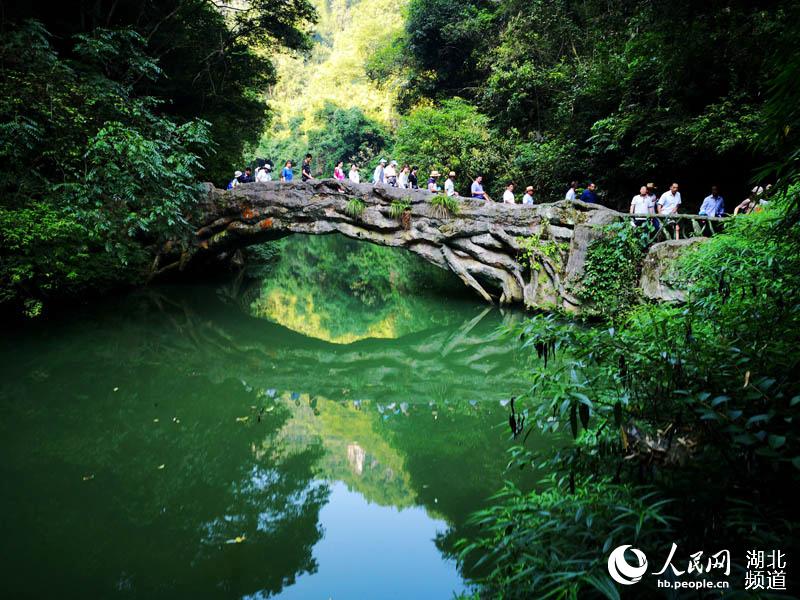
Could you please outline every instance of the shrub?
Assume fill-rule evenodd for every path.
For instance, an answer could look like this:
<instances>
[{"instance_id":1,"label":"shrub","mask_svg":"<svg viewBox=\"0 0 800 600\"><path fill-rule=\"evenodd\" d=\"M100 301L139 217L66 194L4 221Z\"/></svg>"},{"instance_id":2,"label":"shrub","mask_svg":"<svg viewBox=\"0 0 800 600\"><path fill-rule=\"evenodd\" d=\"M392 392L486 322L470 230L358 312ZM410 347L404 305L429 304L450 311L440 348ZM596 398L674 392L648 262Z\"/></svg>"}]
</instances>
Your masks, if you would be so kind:
<instances>
[{"instance_id":1,"label":"shrub","mask_svg":"<svg viewBox=\"0 0 800 600\"><path fill-rule=\"evenodd\" d=\"M347 203L345 207L345 212L353 218L357 218L361 216L365 210L365 203L361 200L357 198L350 198Z\"/></svg>"},{"instance_id":2,"label":"shrub","mask_svg":"<svg viewBox=\"0 0 800 600\"><path fill-rule=\"evenodd\" d=\"M432 215L437 218L443 219L449 216L457 216L460 211L460 203L458 199L444 194L440 194L435 196L431 199Z\"/></svg>"},{"instance_id":3,"label":"shrub","mask_svg":"<svg viewBox=\"0 0 800 600\"><path fill-rule=\"evenodd\" d=\"M579 283L574 286L575 294L595 312L606 317L611 317L623 313L639 301L638 279L641 272L642 259L650 241L651 231L650 227L634 228L627 220L604 227L599 238L591 242L587 250L583 275Z\"/></svg>"},{"instance_id":4,"label":"shrub","mask_svg":"<svg viewBox=\"0 0 800 600\"><path fill-rule=\"evenodd\" d=\"M410 201L405 199L398 200L393 200L390 206L389 212L391 217L395 219L400 218L405 211L410 209L411 205Z\"/></svg>"}]
</instances>

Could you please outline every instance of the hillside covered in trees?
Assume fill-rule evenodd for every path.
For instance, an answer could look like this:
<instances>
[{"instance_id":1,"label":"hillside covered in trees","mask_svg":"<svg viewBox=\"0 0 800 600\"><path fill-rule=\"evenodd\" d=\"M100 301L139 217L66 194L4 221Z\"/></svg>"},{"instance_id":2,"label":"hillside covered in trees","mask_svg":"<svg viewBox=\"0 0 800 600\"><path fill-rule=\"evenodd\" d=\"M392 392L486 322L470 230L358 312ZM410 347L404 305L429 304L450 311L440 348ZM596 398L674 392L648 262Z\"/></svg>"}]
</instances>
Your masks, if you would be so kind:
<instances>
[{"instance_id":1,"label":"hillside covered in trees","mask_svg":"<svg viewBox=\"0 0 800 600\"><path fill-rule=\"evenodd\" d=\"M780 50L790 44L793 3L779 0L693 3L667 0L634 0L615 3L560 0L513 1L469 0L413 0L390 5L379 2L319 2L323 30L311 58L293 63L271 95L283 118L279 126L267 134L258 151L277 161L300 157L306 148L319 158L318 172L329 174L336 159L373 167L380 153L421 167L422 171L456 169L463 187L479 172L488 178L491 192L497 195L508 181L534 185L542 199L560 199L571 180L598 182L605 204L622 208L643 182L656 181L662 189L678 180L691 209L696 209L712 184L719 185L724 196L738 202L746 195L755 168L780 155L780 148L757 143L769 83L781 70Z\"/></svg>"}]
</instances>

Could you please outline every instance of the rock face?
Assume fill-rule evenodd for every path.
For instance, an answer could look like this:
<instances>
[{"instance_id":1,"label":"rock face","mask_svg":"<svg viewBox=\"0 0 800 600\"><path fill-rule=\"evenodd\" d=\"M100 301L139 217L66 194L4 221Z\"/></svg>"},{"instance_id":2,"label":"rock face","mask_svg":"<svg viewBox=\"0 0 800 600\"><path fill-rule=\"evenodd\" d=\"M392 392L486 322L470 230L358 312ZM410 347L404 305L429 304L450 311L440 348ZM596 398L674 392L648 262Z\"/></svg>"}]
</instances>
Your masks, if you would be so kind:
<instances>
[{"instance_id":1,"label":"rock face","mask_svg":"<svg viewBox=\"0 0 800 600\"><path fill-rule=\"evenodd\" d=\"M296 234L314 235L335 233L381 245L405 248L443 269L450 270L488 302L579 311L581 303L569 291L569 283L582 275L587 246L599 235L598 227L629 217L598 205L566 201L532 206L508 205L461 198L457 214L452 214L443 206L431 202L436 197L424 190L407 190L332 180L317 180L310 182L246 184L226 192L207 185L206 196L191 221L197 225L193 241L188 245L167 245L154 263L154 275L198 266L211 257L233 253L239 248Z\"/></svg>"},{"instance_id":2,"label":"rock face","mask_svg":"<svg viewBox=\"0 0 800 600\"><path fill-rule=\"evenodd\" d=\"M673 281L674 272L673 268L678 258L689 248L704 242L709 238L698 237L678 240L670 240L658 243L651 246L643 262L640 283L640 287L645 297L651 300L663 302L685 302L685 292L678 282Z\"/></svg>"}]
</instances>

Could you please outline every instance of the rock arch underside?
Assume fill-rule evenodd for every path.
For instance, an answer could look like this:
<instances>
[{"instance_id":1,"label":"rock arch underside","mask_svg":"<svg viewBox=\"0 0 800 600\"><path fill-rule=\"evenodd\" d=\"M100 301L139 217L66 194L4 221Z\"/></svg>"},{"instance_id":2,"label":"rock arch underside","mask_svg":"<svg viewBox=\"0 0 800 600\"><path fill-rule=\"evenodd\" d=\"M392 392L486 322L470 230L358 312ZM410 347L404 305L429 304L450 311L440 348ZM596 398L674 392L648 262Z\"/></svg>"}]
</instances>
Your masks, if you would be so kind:
<instances>
[{"instance_id":1,"label":"rock arch underside","mask_svg":"<svg viewBox=\"0 0 800 600\"><path fill-rule=\"evenodd\" d=\"M243 184L232 190L220 190L207 183L205 195L191 221L197 225L190 244L167 244L154 263L153 276L195 267L214 257L227 256L244 247L297 234L317 235L334 233L376 244L407 249L440 268L452 271L487 302L580 311L582 302L570 291L582 275L588 245L601 234L601 227L630 217L601 206L575 201L564 201L527 206L509 205L460 197L458 214L451 214L445 207L431 202L434 196L423 190L410 190L333 180L316 180L309 182ZM642 274L650 283L644 286L645 294L656 299L665 291L670 300L681 299L675 290L663 290L657 274ZM682 246L688 242L654 244L649 254L665 253L661 245ZM409 206L395 217L405 203Z\"/></svg>"}]
</instances>

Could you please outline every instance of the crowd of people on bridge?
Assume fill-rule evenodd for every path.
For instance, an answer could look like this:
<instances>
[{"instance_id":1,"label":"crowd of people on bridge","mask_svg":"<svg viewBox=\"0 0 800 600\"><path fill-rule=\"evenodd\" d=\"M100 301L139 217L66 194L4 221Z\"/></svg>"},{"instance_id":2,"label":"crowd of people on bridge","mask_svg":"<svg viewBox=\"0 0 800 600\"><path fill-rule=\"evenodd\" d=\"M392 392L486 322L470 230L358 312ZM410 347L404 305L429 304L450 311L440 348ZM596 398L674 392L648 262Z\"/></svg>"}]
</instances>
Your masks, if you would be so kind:
<instances>
[{"instance_id":1,"label":"crowd of people on bridge","mask_svg":"<svg viewBox=\"0 0 800 600\"><path fill-rule=\"evenodd\" d=\"M668 218L678 214L682 201L678 183L673 183L658 197L656 185L651 182L641 186L639 193L632 198L629 209L633 226L651 225L657 229L664 225L677 237L681 236L678 220ZM419 167L381 158L373 171L370 184L407 189L424 189L433 194L444 194L449 197L461 198L456 186L457 174L451 169L441 186L442 174L435 169L431 171L424 188L419 186ZM700 206L698 215L709 217L744 214L760 210L769 203L767 199L771 186L756 186L744 200L735 206L733 213L729 213L717 186L713 185ZM273 181L273 165L271 161L259 159L254 173L249 166L243 171L237 170L228 186L229 190L243 183ZM564 196L565 200L596 204L600 202L596 182L590 181L581 189L578 181L572 181ZM517 206L532 206L536 203L534 186L528 184L518 202L514 182L507 182L502 197L502 203ZM350 165L349 172L345 174L344 161L338 161L333 170L333 178L340 181L348 180L357 184L362 182L360 168L354 163ZM483 186L483 176L479 174L472 178L468 198L489 202L493 201ZM306 154L301 165L301 181L315 180L312 174L312 154ZM292 161L287 159L280 171L279 179L282 183L294 181L294 170Z\"/></svg>"}]
</instances>

